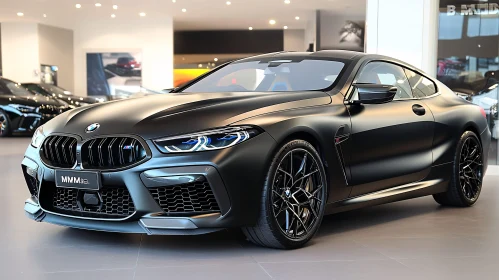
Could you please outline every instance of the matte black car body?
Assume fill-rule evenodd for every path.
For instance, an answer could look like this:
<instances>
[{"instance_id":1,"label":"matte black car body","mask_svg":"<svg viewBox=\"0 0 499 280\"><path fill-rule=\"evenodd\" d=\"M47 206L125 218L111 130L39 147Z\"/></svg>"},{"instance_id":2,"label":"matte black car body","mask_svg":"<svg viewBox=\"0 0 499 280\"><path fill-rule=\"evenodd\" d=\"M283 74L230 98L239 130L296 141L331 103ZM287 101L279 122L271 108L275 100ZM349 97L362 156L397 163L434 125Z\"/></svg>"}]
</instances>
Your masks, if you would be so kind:
<instances>
[{"instance_id":1,"label":"matte black car body","mask_svg":"<svg viewBox=\"0 0 499 280\"><path fill-rule=\"evenodd\" d=\"M47 97L51 97L61 101L68 105L72 107L79 107L91 104L97 103L100 101L95 98L86 96L78 96L66 91L65 89L58 87L54 85L49 85L41 83L23 83L22 86L35 93ZM66 93L60 93L64 91Z\"/></svg>"},{"instance_id":2,"label":"matte black car body","mask_svg":"<svg viewBox=\"0 0 499 280\"><path fill-rule=\"evenodd\" d=\"M14 95L9 88L4 84L8 83L15 83L11 81L0 77L0 111L3 117L6 117L9 127L10 133L32 133L37 128L61 113L69 108L55 99L54 98L36 95ZM26 106L22 108L32 108L32 110L19 110L18 106Z\"/></svg>"},{"instance_id":3,"label":"matte black car body","mask_svg":"<svg viewBox=\"0 0 499 280\"><path fill-rule=\"evenodd\" d=\"M31 219L73 227L107 231L136 232L152 234L195 234L255 224L259 215L262 186L272 158L281 145L290 139L302 139L308 141L319 151L326 171L328 184L326 213L332 213L361 207L445 192L449 184L457 142L464 131L471 130L479 136L483 150L488 151L490 136L486 120L478 107L460 98L437 80L431 79L438 87L438 93L429 97L394 101L383 104L359 105L348 103L352 84L361 68L371 61L385 61L399 65L421 74L421 71L400 61L382 56L343 51L322 51L313 53L278 53L265 55L277 59L289 59L306 56L324 59L332 58L346 62L343 73L332 87L324 91L222 94L174 93L88 106L66 112L44 126L45 135L69 135L78 138L78 149L96 137L125 136L135 137L144 146L146 155L139 163L124 169L110 170L99 170L103 186L126 186L135 206L134 214L118 220L63 215L47 209L50 205L44 204L44 187L55 184L54 169L45 163L40 148L28 147L23 165L27 179L36 178L37 189L26 202L25 209ZM235 146L220 150L178 154L162 154L153 141L158 138L179 135L221 127L251 125L262 130L259 135ZM212 189L220 210L208 213L168 213L153 199L150 190L159 185L178 185L200 176L205 177ZM414 114L413 105L423 106L427 113L423 116ZM85 133L88 125L99 122L100 127L92 133ZM79 170L83 164L80 158L74 168Z\"/></svg>"}]
</instances>

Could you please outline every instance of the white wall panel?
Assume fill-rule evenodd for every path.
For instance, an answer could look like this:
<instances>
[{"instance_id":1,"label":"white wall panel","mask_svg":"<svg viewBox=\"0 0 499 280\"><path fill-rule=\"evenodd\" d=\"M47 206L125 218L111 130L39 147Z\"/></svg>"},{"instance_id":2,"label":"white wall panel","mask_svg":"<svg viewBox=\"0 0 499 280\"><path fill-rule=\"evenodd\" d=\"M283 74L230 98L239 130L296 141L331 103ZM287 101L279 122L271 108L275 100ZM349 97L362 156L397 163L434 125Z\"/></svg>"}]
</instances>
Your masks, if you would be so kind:
<instances>
[{"instance_id":1,"label":"white wall panel","mask_svg":"<svg viewBox=\"0 0 499 280\"><path fill-rule=\"evenodd\" d=\"M39 47L39 58L40 64L50 65L54 65L58 67L58 72L57 76L58 86L70 91L74 91L74 66L73 31L71 30L40 24L38 25Z\"/></svg>"},{"instance_id":2,"label":"white wall panel","mask_svg":"<svg viewBox=\"0 0 499 280\"><path fill-rule=\"evenodd\" d=\"M305 30L301 29L292 30L288 29L289 30L284 30L284 51L304 51L307 49L304 47L305 41Z\"/></svg>"},{"instance_id":3,"label":"white wall panel","mask_svg":"<svg viewBox=\"0 0 499 280\"><path fill-rule=\"evenodd\" d=\"M434 0L367 0L366 49L368 53L375 53L390 56L404 61L422 69L432 76L436 74L436 61L438 37L438 1Z\"/></svg>"},{"instance_id":4,"label":"white wall panel","mask_svg":"<svg viewBox=\"0 0 499 280\"><path fill-rule=\"evenodd\" d=\"M1 39L2 49L2 59L3 77L19 82L39 82L39 76L36 72L40 70L39 55L38 26L36 23L2 22L1 27L2 41Z\"/></svg>"}]
</instances>

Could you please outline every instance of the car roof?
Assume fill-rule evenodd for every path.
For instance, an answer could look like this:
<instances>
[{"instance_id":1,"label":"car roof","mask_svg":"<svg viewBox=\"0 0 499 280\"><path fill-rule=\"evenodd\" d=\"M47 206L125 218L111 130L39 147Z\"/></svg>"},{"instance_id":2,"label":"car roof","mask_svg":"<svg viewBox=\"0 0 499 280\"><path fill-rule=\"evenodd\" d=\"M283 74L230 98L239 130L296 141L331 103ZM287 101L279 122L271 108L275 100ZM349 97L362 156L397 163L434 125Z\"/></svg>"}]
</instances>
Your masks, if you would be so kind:
<instances>
[{"instance_id":1,"label":"car roof","mask_svg":"<svg viewBox=\"0 0 499 280\"><path fill-rule=\"evenodd\" d=\"M263 58L261 59L270 58L291 58L295 57L310 58L326 58L346 60L354 60L367 55L367 54L361 52L341 50L321 50L323 51L311 52L294 52L289 51L277 52L259 55L245 58L238 61L243 61L247 59L250 60L257 58Z\"/></svg>"},{"instance_id":2,"label":"car roof","mask_svg":"<svg viewBox=\"0 0 499 280\"><path fill-rule=\"evenodd\" d=\"M236 61L243 62L247 60L261 59L270 58L281 59L300 58L320 58L325 59L329 58L332 60L336 59L341 60L345 60L358 62L360 60L379 60L386 61L398 64L421 73L425 73L416 67L405 62L391 57L377 54L370 54L362 52L343 50L322 50L314 52L293 52L285 51L259 55L241 59Z\"/></svg>"}]
</instances>

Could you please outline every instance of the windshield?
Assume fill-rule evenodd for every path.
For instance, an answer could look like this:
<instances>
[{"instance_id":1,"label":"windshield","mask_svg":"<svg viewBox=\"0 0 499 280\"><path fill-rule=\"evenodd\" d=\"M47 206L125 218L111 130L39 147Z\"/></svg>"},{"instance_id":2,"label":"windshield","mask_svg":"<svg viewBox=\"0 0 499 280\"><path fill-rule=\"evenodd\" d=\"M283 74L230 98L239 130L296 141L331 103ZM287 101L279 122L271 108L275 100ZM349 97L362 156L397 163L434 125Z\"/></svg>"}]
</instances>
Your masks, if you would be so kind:
<instances>
[{"instance_id":1,"label":"windshield","mask_svg":"<svg viewBox=\"0 0 499 280\"><path fill-rule=\"evenodd\" d=\"M5 85L13 95L18 96L33 96L34 94L29 91L22 86L21 84L15 83L11 81L4 81L5 83Z\"/></svg>"},{"instance_id":2,"label":"windshield","mask_svg":"<svg viewBox=\"0 0 499 280\"><path fill-rule=\"evenodd\" d=\"M279 59L269 60L269 57L264 60L247 60L232 63L212 73L181 91L190 93L197 92L285 92L315 90L321 90L330 87L337 79L345 65L343 62L330 60L310 59Z\"/></svg>"},{"instance_id":3,"label":"windshield","mask_svg":"<svg viewBox=\"0 0 499 280\"><path fill-rule=\"evenodd\" d=\"M72 93L61 88L57 86L49 84L42 84L41 87L53 95L54 94L57 96L61 97L65 95L72 95Z\"/></svg>"}]
</instances>

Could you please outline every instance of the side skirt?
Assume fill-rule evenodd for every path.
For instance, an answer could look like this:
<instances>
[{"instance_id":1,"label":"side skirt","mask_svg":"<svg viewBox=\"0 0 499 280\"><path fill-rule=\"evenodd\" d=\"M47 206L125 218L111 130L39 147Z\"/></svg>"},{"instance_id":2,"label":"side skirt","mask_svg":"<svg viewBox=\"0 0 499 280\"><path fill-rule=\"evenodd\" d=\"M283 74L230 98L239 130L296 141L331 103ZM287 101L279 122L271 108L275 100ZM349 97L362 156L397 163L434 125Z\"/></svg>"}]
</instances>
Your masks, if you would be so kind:
<instances>
[{"instance_id":1,"label":"side skirt","mask_svg":"<svg viewBox=\"0 0 499 280\"><path fill-rule=\"evenodd\" d=\"M340 201L329 204L326 207L326 215L371 206L420 197L434 194L444 192L447 190L452 172L452 163L448 163L446 164L432 167L430 172L425 179L417 182L406 184L359 196L353 197Z\"/></svg>"}]
</instances>

